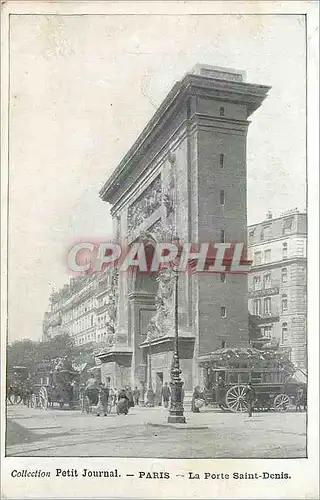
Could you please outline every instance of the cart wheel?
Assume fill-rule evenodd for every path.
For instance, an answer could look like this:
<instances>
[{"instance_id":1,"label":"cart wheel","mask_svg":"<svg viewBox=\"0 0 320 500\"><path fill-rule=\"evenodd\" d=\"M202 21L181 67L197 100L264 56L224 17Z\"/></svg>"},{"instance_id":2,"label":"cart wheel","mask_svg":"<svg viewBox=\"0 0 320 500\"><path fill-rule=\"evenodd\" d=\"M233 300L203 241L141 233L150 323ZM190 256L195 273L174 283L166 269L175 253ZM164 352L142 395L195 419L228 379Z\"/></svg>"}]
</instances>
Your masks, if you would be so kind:
<instances>
[{"instance_id":1,"label":"cart wheel","mask_svg":"<svg viewBox=\"0 0 320 500\"><path fill-rule=\"evenodd\" d=\"M226 405L229 410L233 412L243 412L247 411L247 406L245 398L245 391L246 387L243 385L232 386L227 392L226 395Z\"/></svg>"},{"instance_id":2,"label":"cart wheel","mask_svg":"<svg viewBox=\"0 0 320 500\"><path fill-rule=\"evenodd\" d=\"M31 398L31 408L36 408L37 406L37 398L35 394L33 394Z\"/></svg>"},{"instance_id":3,"label":"cart wheel","mask_svg":"<svg viewBox=\"0 0 320 500\"><path fill-rule=\"evenodd\" d=\"M16 405L20 404L23 398L22 397L22 396L15 394L10 397L10 400L11 404Z\"/></svg>"},{"instance_id":4,"label":"cart wheel","mask_svg":"<svg viewBox=\"0 0 320 500\"><path fill-rule=\"evenodd\" d=\"M279 394L274 398L273 405L274 409L279 412L283 412L288 411L291 401L288 395L286 394Z\"/></svg>"},{"instance_id":5,"label":"cart wheel","mask_svg":"<svg viewBox=\"0 0 320 500\"><path fill-rule=\"evenodd\" d=\"M47 410L48 408L48 395L46 387L41 387L40 391L39 392L39 400L40 408L44 410Z\"/></svg>"}]
</instances>

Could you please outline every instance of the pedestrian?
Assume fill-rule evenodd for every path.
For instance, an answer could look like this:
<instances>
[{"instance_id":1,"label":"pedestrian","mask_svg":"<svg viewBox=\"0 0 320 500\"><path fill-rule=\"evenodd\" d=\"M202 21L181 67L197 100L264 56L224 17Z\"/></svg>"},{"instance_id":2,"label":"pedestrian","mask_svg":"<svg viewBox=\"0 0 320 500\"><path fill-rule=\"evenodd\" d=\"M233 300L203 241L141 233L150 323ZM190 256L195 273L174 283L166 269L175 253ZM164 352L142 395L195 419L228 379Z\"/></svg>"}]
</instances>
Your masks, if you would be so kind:
<instances>
[{"instance_id":1,"label":"pedestrian","mask_svg":"<svg viewBox=\"0 0 320 500\"><path fill-rule=\"evenodd\" d=\"M137 407L139 404L140 391L139 390L136 386L133 392L134 402L134 403Z\"/></svg>"},{"instance_id":2,"label":"pedestrian","mask_svg":"<svg viewBox=\"0 0 320 500\"><path fill-rule=\"evenodd\" d=\"M225 382L222 376L220 375L218 378L216 389L215 388L216 394L216 401L219 407L222 409L225 407Z\"/></svg>"},{"instance_id":3,"label":"pedestrian","mask_svg":"<svg viewBox=\"0 0 320 500\"><path fill-rule=\"evenodd\" d=\"M98 403L99 389L98 382L94 377L90 377L92 378L89 378L86 385L85 394L88 398L91 406L96 406Z\"/></svg>"},{"instance_id":4,"label":"pedestrian","mask_svg":"<svg viewBox=\"0 0 320 500\"><path fill-rule=\"evenodd\" d=\"M127 415L129 410L129 401L125 389L121 389L118 394L117 411L117 415L122 414L123 414Z\"/></svg>"},{"instance_id":5,"label":"pedestrian","mask_svg":"<svg viewBox=\"0 0 320 500\"><path fill-rule=\"evenodd\" d=\"M171 391L169 387L167 382L165 382L164 386L162 387L161 396L162 400L163 399L165 409L166 408L168 408L169 404L169 400L171 395Z\"/></svg>"},{"instance_id":6,"label":"pedestrian","mask_svg":"<svg viewBox=\"0 0 320 500\"><path fill-rule=\"evenodd\" d=\"M104 383L100 383L99 388L99 402L97 412L97 416L100 416L100 413L103 412L104 416L107 416L108 412L109 389Z\"/></svg>"},{"instance_id":7,"label":"pedestrian","mask_svg":"<svg viewBox=\"0 0 320 500\"><path fill-rule=\"evenodd\" d=\"M296 411L301 411L301 407L304 402L303 399L304 392L302 387L298 387L297 389L296 398ZM304 408L305 410L305 406L304 404Z\"/></svg>"},{"instance_id":8,"label":"pedestrian","mask_svg":"<svg viewBox=\"0 0 320 500\"><path fill-rule=\"evenodd\" d=\"M249 417L252 417L253 407L254 409L254 404L256 400L256 394L251 382L248 382L247 386L246 387L244 395L245 395L247 405L248 413Z\"/></svg>"},{"instance_id":9,"label":"pedestrian","mask_svg":"<svg viewBox=\"0 0 320 500\"><path fill-rule=\"evenodd\" d=\"M200 412L200 408L202 407L204 402L203 399L203 395L201 391L200 386L196 386L193 393L191 405L191 409L193 413L198 413Z\"/></svg>"},{"instance_id":10,"label":"pedestrian","mask_svg":"<svg viewBox=\"0 0 320 500\"><path fill-rule=\"evenodd\" d=\"M81 412L84 413L85 411L85 403L86 391L86 387L84 383L81 383L80 387L79 388L79 399L81 407Z\"/></svg>"},{"instance_id":11,"label":"pedestrian","mask_svg":"<svg viewBox=\"0 0 320 500\"><path fill-rule=\"evenodd\" d=\"M126 389L126 394L128 401L129 408L134 407L135 405L134 400L133 393L130 386L127 386Z\"/></svg>"}]
</instances>

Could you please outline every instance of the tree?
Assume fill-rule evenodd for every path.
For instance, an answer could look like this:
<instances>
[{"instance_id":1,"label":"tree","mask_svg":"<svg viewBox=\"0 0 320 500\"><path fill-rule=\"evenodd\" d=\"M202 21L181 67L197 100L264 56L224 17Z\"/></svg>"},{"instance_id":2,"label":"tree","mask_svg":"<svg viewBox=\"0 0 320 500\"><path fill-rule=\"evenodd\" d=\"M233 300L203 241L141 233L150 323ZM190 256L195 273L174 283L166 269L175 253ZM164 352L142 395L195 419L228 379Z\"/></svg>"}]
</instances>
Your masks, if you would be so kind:
<instances>
[{"instance_id":1,"label":"tree","mask_svg":"<svg viewBox=\"0 0 320 500\"><path fill-rule=\"evenodd\" d=\"M67 357L69 358L73 356L74 352L74 343L72 338L67 334L62 334L54 337L45 342L41 342L39 345L40 356L42 360L46 360L51 361L58 358L62 358Z\"/></svg>"},{"instance_id":2,"label":"tree","mask_svg":"<svg viewBox=\"0 0 320 500\"><path fill-rule=\"evenodd\" d=\"M48 361L50 362L58 358L63 358L68 357L71 362L74 355L74 343L72 338L67 334L63 334L52 338L44 342L38 342L27 339L20 341L16 341L7 346L7 373L9 377L14 371L14 366L25 366L30 374L36 373L38 364L44 361Z\"/></svg>"},{"instance_id":3,"label":"tree","mask_svg":"<svg viewBox=\"0 0 320 500\"><path fill-rule=\"evenodd\" d=\"M16 341L7 347L7 373L14 373L14 366L25 366L29 372L33 372L36 363L40 361L39 354L40 354L39 349L40 342L36 342L29 339L27 339L20 341Z\"/></svg>"}]
</instances>

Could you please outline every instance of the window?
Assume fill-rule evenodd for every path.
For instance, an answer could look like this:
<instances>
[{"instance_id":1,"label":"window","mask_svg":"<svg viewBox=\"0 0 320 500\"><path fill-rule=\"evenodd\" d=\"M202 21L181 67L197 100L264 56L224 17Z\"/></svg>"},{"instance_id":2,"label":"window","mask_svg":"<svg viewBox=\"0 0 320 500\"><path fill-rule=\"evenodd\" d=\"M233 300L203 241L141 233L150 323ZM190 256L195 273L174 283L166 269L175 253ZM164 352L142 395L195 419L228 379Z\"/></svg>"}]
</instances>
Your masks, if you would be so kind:
<instances>
[{"instance_id":1,"label":"window","mask_svg":"<svg viewBox=\"0 0 320 500\"><path fill-rule=\"evenodd\" d=\"M253 279L253 290L260 290L261 288L261 277L259 276L254 276Z\"/></svg>"},{"instance_id":2,"label":"window","mask_svg":"<svg viewBox=\"0 0 320 500\"><path fill-rule=\"evenodd\" d=\"M222 105L219 110L220 117L221 116L225 116L225 109Z\"/></svg>"},{"instance_id":3,"label":"window","mask_svg":"<svg viewBox=\"0 0 320 500\"><path fill-rule=\"evenodd\" d=\"M221 317L226 318L226 307L221 307L220 309L220 313Z\"/></svg>"},{"instance_id":4,"label":"window","mask_svg":"<svg viewBox=\"0 0 320 500\"><path fill-rule=\"evenodd\" d=\"M254 264L257 265L261 264L261 251L258 251L254 252Z\"/></svg>"},{"instance_id":5,"label":"window","mask_svg":"<svg viewBox=\"0 0 320 500\"><path fill-rule=\"evenodd\" d=\"M265 273L263 277L263 287L264 289L268 289L271 288L271 273Z\"/></svg>"},{"instance_id":6,"label":"window","mask_svg":"<svg viewBox=\"0 0 320 500\"><path fill-rule=\"evenodd\" d=\"M270 315L271 313L271 299L270 297L266 297L265 299L264 297L264 314L266 315Z\"/></svg>"},{"instance_id":7,"label":"window","mask_svg":"<svg viewBox=\"0 0 320 500\"><path fill-rule=\"evenodd\" d=\"M225 203L225 192L224 190L220 190L220 205L223 205L224 207Z\"/></svg>"},{"instance_id":8,"label":"window","mask_svg":"<svg viewBox=\"0 0 320 500\"><path fill-rule=\"evenodd\" d=\"M286 312L288 308L288 299L286 294L283 294L282 297L281 302L282 312Z\"/></svg>"},{"instance_id":9,"label":"window","mask_svg":"<svg viewBox=\"0 0 320 500\"><path fill-rule=\"evenodd\" d=\"M271 339L272 335L272 327L270 326L265 326L263 330L263 334L265 338Z\"/></svg>"},{"instance_id":10,"label":"window","mask_svg":"<svg viewBox=\"0 0 320 500\"><path fill-rule=\"evenodd\" d=\"M254 315L259 316L261 315L261 299L254 299L253 302L253 307Z\"/></svg>"},{"instance_id":11,"label":"window","mask_svg":"<svg viewBox=\"0 0 320 500\"><path fill-rule=\"evenodd\" d=\"M225 242L225 232L222 228L220 234L220 242L223 243Z\"/></svg>"},{"instance_id":12,"label":"window","mask_svg":"<svg viewBox=\"0 0 320 500\"><path fill-rule=\"evenodd\" d=\"M281 335L282 343L283 343L288 340L288 330L287 323L282 323L282 331Z\"/></svg>"},{"instance_id":13,"label":"window","mask_svg":"<svg viewBox=\"0 0 320 500\"><path fill-rule=\"evenodd\" d=\"M296 249L298 257L299 256L303 256L304 254L304 242L302 241L297 241L297 245Z\"/></svg>"},{"instance_id":14,"label":"window","mask_svg":"<svg viewBox=\"0 0 320 500\"><path fill-rule=\"evenodd\" d=\"M271 262L271 250L269 249L267 250L265 250L264 253L264 262L267 263Z\"/></svg>"},{"instance_id":15,"label":"window","mask_svg":"<svg viewBox=\"0 0 320 500\"><path fill-rule=\"evenodd\" d=\"M224 166L225 155L222 153L220 155L220 167L223 168Z\"/></svg>"},{"instance_id":16,"label":"window","mask_svg":"<svg viewBox=\"0 0 320 500\"><path fill-rule=\"evenodd\" d=\"M220 278L222 283L225 283L226 281L226 274L225 273L221 273Z\"/></svg>"},{"instance_id":17,"label":"window","mask_svg":"<svg viewBox=\"0 0 320 500\"><path fill-rule=\"evenodd\" d=\"M282 255L283 259L286 259L288 255L288 245L285 241L282 245Z\"/></svg>"},{"instance_id":18,"label":"window","mask_svg":"<svg viewBox=\"0 0 320 500\"><path fill-rule=\"evenodd\" d=\"M287 268L282 268L281 273L281 279L282 283L286 283L288 279L288 277Z\"/></svg>"}]
</instances>

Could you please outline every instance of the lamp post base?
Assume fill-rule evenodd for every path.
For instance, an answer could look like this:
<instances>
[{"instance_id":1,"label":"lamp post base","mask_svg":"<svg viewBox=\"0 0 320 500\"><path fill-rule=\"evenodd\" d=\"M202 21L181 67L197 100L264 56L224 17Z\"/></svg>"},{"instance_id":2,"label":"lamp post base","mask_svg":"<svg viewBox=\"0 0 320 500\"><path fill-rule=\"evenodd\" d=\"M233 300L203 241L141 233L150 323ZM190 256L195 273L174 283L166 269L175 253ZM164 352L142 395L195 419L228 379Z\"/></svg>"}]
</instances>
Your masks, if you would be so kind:
<instances>
[{"instance_id":1,"label":"lamp post base","mask_svg":"<svg viewBox=\"0 0 320 500\"><path fill-rule=\"evenodd\" d=\"M175 424L186 423L186 419L184 415L179 412L181 414L177 414L172 412L168 417L167 422L173 424Z\"/></svg>"}]
</instances>

